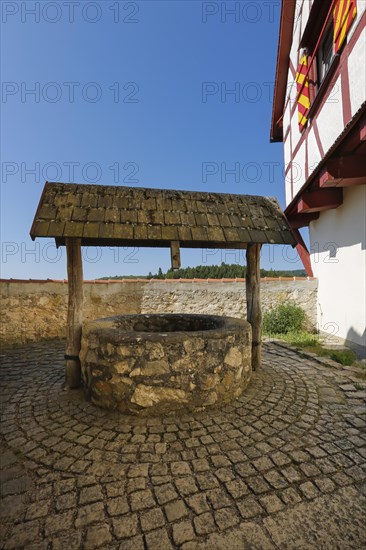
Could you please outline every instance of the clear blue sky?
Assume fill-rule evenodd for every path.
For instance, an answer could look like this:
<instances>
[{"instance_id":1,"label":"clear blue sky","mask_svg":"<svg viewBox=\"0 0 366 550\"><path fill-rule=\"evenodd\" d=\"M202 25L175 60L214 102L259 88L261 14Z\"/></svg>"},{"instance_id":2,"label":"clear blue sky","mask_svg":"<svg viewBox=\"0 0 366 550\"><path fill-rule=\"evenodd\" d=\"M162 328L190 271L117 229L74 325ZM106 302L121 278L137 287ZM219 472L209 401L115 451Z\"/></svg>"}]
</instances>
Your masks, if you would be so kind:
<instances>
[{"instance_id":1,"label":"clear blue sky","mask_svg":"<svg viewBox=\"0 0 366 550\"><path fill-rule=\"evenodd\" d=\"M50 241L43 239L33 243L29 237L29 231L45 180L127 185L277 196L284 207L283 144L269 144L269 134L280 8L280 1L235 2L161 1L118 2L106 0L99 2L60 2L2 2L2 121L1 138L2 278L66 278L65 251L56 252ZM89 278L119 274L145 274L170 266L169 250L141 249L131 254L131 250L89 249L84 264L85 277ZM206 263L243 262L243 253L213 252L182 250L182 266ZM264 246L262 266L266 268L302 269L300 261L288 261L295 257L293 250ZM227 12L239 5L235 15Z\"/></svg>"}]
</instances>

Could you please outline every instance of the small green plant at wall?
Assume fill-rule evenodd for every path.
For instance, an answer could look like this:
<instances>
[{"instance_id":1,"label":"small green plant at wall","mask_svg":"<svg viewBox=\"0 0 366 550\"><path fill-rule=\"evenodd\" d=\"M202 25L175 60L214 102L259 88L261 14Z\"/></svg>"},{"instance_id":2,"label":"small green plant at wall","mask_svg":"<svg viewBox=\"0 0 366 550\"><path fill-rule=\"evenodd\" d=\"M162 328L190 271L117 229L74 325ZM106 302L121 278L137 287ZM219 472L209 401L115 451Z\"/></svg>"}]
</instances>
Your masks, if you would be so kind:
<instances>
[{"instance_id":1,"label":"small green plant at wall","mask_svg":"<svg viewBox=\"0 0 366 550\"><path fill-rule=\"evenodd\" d=\"M306 314L302 308L290 302L285 304L281 304L275 308L265 313L263 317L263 332L269 335L278 334L284 334L303 331L306 318Z\"/></svg>"}]
</instances>

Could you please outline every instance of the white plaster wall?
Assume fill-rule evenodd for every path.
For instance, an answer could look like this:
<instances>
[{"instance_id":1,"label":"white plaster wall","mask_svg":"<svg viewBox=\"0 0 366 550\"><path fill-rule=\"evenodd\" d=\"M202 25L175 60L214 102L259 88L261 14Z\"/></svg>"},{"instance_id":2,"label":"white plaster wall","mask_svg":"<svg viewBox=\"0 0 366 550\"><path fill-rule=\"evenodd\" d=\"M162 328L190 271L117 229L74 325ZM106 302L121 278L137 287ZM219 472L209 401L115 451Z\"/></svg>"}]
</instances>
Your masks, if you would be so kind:
<instances>
[{"instance_id":1,"label":"white plaster wall","mask_svg":"<svg viewBox=\"0 0 366 550\"><path fill-rule=\"evenodd\" d=\"M341 82L339 76L334 85L330 96L319 112L317 123L319 134L325 155L344 129L341 93ZM305 154L306 146L304 141L293 159L295 167L293 173L293 191L295 195L305 182ZM309 175L315 170L321 159L319 148L316 142L313 130L310 125L310 130L308 140L308 151ZM298 113L296 109L290 121L292 136L292 148L294 150L302 135L299 130L298 123ZM291 161L289 147L285 151L285 165ZM286 204L288 204L287 193L286 194Z\"/></svg>"},{"instance_id":2,"label":"white plaster wall","mask_svg":"<svg viewBox=\"0 0 366 550\"><path fill-rule=\"evenodd\" d=\"M366 10L366 0L357 0L357 14L353 24L348 34L348 40L352 37L363 14Z\"/></svg>"},{"instance_id":3,"label":"white plaster wall","mask_svg":"<svg viewBox=\"0 0 366 550\"><path fill-rule=\"evenodd\" d=\"M321 160L321 155L315 137L313 128L310 129L308 136L308 153L309 173L309 177L313 171L314 171Z\"/></svg>"},{"instance_id":4,"label":"white plaster wall","mask_svg":"<svg viewBox=\"0 0 366 550\"><path fill-rule=\"evenodd\" d=\"M348 64L350 88L350 96L352 116L356 113L362 104L362 103L366 101L366 27L362 32L358 40L348 58Z\"/></svg>"},{"instance_id":5,"label":"white plaster wall","mask_svg":"<svg viewBox=\"0 0 366 550\"><path fill-rule=\"evenodd\" d=\"M293 192L295 196L305 182L305 160L306 144L304 140L293 160Z\"/></svg>"},{"instance_id":6,"label":"white plaster wall","mask_svg":"<svg viewBox=\"0 0 366 550\"><path fill-rule=\"evenodd\" d=\"M297 24L301 13L301 9L304 2L308 0L296 0L295 9L295 25Z\"/></svg>"},{"instance_id":7,"label":"white plaster wall","mask_svg":"<svg viewBox=\"0 0 366 550\"><path fill-rule=\"evenodd\" d=\"M296 71L296 69L298 64L299 56L298 47L300 40L300 26L298 23L294 29L292 43L290 53L290 59Z\"/></svg>"},{"instance_id":8,"label":"white plaster wall","mask_svg":"<svg viewBox=\"0 0 366 550\"><path fill-rule=\"evenodd\" d=\"M366 224L365 217L366 195L366 185L344 189L344 198L343 205L337 209L323 212L318 220L310 223L311 259L314 275L318 280L318 321L320 330L366 347Z\"/></svg>"},{"instance_id":9,"label":"white plaster wall","mask_svg":"<svg viewBox=\"0 0 366 550\"><path fill-rule=\"evenodd\" d=\"M297 118L297 110L291 120L291 110L296 98L296 85L293 80L291 70L288 74L287 88L286 107L284 113L283 126L284 124L284 135L288 127L291 126L292 142L294 139L294 132L298 132L298 126L296 122ZM284 140L284 164L286 168L289 163L292 162L292 155L290 136L289 134L286 140ZM291 183L291 172L289 171L285 178L285 194L286 206L292 201ZM293 141L292 146L294 148L294 143ZM295 136L297 140L297 134Z\"/></svg>"},{"instance_id":10,"label":"white plaster wall","mask_svg":"<svg viewBox=\"0 0 366 550\"><path fill-rule=\"evenodd\" d=\"M290 72L290 77L288 86L289 108L289 123L291 123L291 112L296 104L297 102L297 88L295 80L292 78L292 74ZM298 119L297 114L297 108L295 111L296 116L295 118L296 124Z\"/></svg>"},{"instance_id":11,"label":"white plaster wall","mask_svg":"<svg viewBox=\"0 0 366 550\"><path fill-rule=\"evenodd\" d=\"M301 17L301 33L303 33L307 23L309 16L311 5L310 1L309 0L305 0L303 3Z\"/></svg>"},{"instance_id":12,"label":"white plaster wall","mask_svg":"<svg viewBox=\"0 0 366 550\"><path fill-rule=\"evenodd\" d=\"M330 94L319 113L317 120L318 129L325 155L330 148L344 129L343 116L342 96L341 91L341 79L339 75L332 88Z\"/></svg>"},{"instance_id":13,"label":"white plaster wall","mask_svg":"<svg viewBox=\"0 0 366 550\"><path fill-rule=\"evenodd\" d=\"M291 104L292 103L287 101L290 94L286 92L286 96L285 107L283 117L283 130L284 136L290 124ZM288 74L287 91L289 91L290 90L293 83L292 78L292 76L290 70Z\"/></svg>"},{"instance_id":14,"label":"white plaster wall","mask_svg":"<svg viewBox=\"0 0 366 550\"><path fill-rule=\"evenodd\" d=\"M291 170L289 170L286 175L285 178L285 193L286 205L287 205L291 202L292 198L291 187ZM290 142L291 144L290 138L290 134L288 134L287 138L284 142L285 165L286 170L287 166L291 160L291 149Z\"/></svg>"},{"instance_id":15,"label":"white plaster wall","mask_svg":"<svg viewBox=\"0 0 366 550\"><path fill-rule=\"evenodd\" d=\"M299 129L298 118L298 111L297 106L291 118L292 143L293 151L296 147L301 138L302 134ZM292 102L293 106L294 102Z\"/></svg>"}]
</instances>

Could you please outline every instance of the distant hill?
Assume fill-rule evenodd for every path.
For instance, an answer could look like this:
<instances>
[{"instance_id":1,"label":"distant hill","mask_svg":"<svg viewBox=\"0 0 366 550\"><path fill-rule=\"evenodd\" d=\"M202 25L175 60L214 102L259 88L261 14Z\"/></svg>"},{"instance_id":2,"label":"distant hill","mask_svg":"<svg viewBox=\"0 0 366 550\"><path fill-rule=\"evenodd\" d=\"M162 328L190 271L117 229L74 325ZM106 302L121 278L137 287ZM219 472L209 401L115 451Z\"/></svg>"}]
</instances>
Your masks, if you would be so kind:
<instances>
[{"instance_id":1,"label":"distant hill","mask_svg":"<svg viewBox=\"0 0 366 550\"><path fill-rule=\"evenodd\" d=\"M229 278L245 278L246 274L246 266L235 264L227 264L223 263L220 265L201 265L194 267L181 268L181 269L174 271L170 268L165 274L160 267L157 274L150 273L147 275L118 275L100 278L103 279L133 279L137 278L148 279L189 279L198 278L205 279L210 278L214 279ZM261 277L302 277L306 276L305 270L270 270L260 269Z\"/></svg>"}]
</instances>

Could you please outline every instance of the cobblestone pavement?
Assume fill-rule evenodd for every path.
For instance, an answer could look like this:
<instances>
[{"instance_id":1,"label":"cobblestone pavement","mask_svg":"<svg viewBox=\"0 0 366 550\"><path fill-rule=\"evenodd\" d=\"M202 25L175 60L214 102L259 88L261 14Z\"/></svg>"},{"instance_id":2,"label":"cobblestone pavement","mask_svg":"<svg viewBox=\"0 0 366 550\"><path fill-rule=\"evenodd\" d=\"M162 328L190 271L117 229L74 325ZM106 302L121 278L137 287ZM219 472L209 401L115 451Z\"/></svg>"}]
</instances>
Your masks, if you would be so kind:
<instances>
[{"instance_id":1,"label":"cobblestone pavement","mask_svg":"<svg viewBox=\"0 0 366 550\"><path fill-rule=\"evenodd\" d=\"M347 548L365 548L366 475L365 384L352 369L327 368L313 360L301 358L292 351L273 344L266 344L263 370L255 374L246 393L231 405L188 416L139 419L105 412L84 401L81 391L63 391L64 341L25 345L2 353L1 387L2 435L1 452L2 548L50 549L105 548L164 550L174 548L190 549Z\"/></svg>"}]
</instances>

